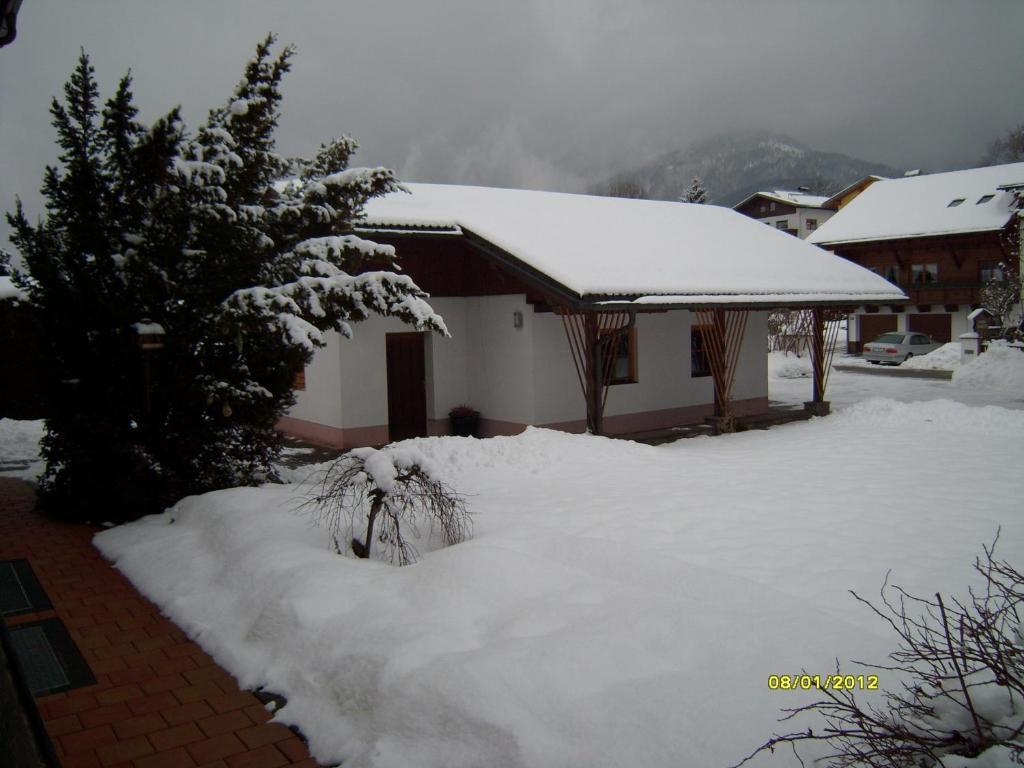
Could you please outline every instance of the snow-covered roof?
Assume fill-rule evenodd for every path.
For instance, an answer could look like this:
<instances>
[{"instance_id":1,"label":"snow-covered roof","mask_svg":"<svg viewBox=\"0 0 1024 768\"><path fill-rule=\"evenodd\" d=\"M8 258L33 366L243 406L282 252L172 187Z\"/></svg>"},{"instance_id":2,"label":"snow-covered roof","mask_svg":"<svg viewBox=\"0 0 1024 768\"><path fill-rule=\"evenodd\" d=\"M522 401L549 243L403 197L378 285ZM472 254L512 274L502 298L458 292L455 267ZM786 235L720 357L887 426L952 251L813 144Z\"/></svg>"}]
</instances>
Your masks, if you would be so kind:
<instances>
[{"instance_id":1,"label":"snow-covered roof","mask_svg":"<svg viewBox=\"0 0 1024 768\"><path fill-rule=\"evenodd\" d=\"M819 208L830 199L826 196L819 196L806 194L798 191L780 190L758 191L732 207L737 210L756 198L761 198L799 207L806 207Z\"/></svg>"},{"instance_id":2,"label":"snow-covered roof","mask_svg":"<svg viewBox=\"0 0 1024 768\"><path fill-rule=\"evenodd\" d=\"M467 235L481 239L580 298L594 301L617 297L646 304L703 304L732 303L771 305L807 303L892 303L906 298L897 288L874 273L732 210L716 206L535 191L447 185L408 184L411 194L395 193L369 201L361 228L373 231L414 227L457 229Z\"/></svg>"},{"instance_id":3,"label":"snow-covered roof","mask_svg":"<svg viewBox=\"0 0 1024 768\"><path fill-rule=\"evenodd\" d=\"M876 181L807 238L810 242L824 245L1001 230L1010 220L1013 193L1004 187L1024 183L1024 162L952 172Z\"/></svg>"}]
</instances>

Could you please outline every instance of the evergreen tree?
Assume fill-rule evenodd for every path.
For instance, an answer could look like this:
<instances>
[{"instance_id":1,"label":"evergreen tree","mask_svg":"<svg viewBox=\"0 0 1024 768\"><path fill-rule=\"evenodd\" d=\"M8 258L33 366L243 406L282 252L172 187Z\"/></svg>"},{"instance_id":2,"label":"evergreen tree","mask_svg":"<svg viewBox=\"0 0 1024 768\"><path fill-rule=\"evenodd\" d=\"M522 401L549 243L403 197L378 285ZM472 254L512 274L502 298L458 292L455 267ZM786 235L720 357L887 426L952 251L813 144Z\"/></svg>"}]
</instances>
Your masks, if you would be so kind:
<instances>
[{"instance_id":1,"label":"evergreen tree","mask_svg":"<svg viewBox=\"0 0 1024 768\"><path fill-rule=\"evenodd\" d=\"M707 201L707 193L702 180L696 176L692 180L691 185L681 198L681 202L700 204L705 204Z\"/></svg>"},{"instance_id":2,"label":"evergreen tree","mask_svg":"<svg viewBox=\"0 0 1024 768\"><path fill-rule=\"evenodd\" d=\"M101 110L93 69L84 51L65 89L63 104L54 99L51 109L61 151L59 166L46 168L43 187L48 215L31 225L21 205L8 217L25 269L13 273L37 310L46 347L46 399L51 405L42 451L48 465L40 486L40 501L55 515L95 520L127 519L155 511L183 495L270 479L281 444L273 425L294 401L291 386L295 370L308 363L330 328L350 337L352 323L375 313L397 317L419 328L447 332L411 278L391 271L395 250L350 234L368 198L403 189L389 169L347 167L357 143L346 136L326 143L312 161L291 164L274 153L274 132L279 116L281 79L289 71L292 47L272 57L270 35L258 47L233 95L190 137L175 109L148 128L136 121L129 74ZM141 350L139 332L156 323L166 332L160 351ZM280 181L298 166L298 177Z\"/></svg>"}]
</instances>

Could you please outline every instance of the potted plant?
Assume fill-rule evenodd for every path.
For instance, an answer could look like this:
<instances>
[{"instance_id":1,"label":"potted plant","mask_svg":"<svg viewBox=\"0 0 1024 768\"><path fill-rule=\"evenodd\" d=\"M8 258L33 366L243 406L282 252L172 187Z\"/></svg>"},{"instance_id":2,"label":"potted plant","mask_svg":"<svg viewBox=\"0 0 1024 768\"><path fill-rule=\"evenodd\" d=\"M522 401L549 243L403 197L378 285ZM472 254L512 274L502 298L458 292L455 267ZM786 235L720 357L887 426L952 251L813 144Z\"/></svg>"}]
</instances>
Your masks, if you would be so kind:
<instances>
[{"instance_id":1,"label":"potted plant","mask_svg":"<svg viewBox=\"0 0 1024 768\"><path fill-rule=\"evenodd\" d=\"M467 405L459 405L450 410L449 415L452 434L457 436L476 437L480 420L480 413Z\"/></svg>"}]
</instances>

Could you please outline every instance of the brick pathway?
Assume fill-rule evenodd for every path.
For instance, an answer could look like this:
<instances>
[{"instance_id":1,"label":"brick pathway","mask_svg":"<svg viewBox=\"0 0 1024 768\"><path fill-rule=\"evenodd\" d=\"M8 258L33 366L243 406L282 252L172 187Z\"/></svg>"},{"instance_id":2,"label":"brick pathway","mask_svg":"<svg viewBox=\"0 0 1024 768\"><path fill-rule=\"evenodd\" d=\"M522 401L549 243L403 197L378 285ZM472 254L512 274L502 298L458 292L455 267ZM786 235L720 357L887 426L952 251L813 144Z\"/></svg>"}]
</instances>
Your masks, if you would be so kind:
<instances>
[{"instance_id":1,"label":"brick pathway","mask_svg":"<svg viewBox=\"0 0 1024 768\"><path fill-rule=\"evenodd\" d=\"M63 621L95 676L98 684L36 699L37 704L63 768L275 768L279 766L316 767L302 740L282 725L269 723L270 714L253 694L239 690L234 679L168 620L90 545L95 527L56 523L33 513L35 497L29 484L0 477L0 560L26 558L53 604L54 610L6 618L8 626L54 616Z\"/></svg>"}]
</instances>

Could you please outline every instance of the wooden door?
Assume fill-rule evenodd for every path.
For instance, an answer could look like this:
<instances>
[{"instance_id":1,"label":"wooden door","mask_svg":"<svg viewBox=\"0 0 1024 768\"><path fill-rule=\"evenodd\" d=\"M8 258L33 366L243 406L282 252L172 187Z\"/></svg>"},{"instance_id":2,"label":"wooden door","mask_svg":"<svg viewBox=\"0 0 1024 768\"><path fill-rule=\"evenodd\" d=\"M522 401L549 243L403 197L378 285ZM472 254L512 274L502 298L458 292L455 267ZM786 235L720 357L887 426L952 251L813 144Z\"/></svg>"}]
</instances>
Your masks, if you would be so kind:
<instances>
[{"instance_id":1,"label":"wooden door","mask_svg":"<svg viewBox=\"0 0 1024 768\"><path fill-rule=\"evenodd\" d=\"M950 342L952 337L952 315L947 313L925 314L917 313L908 315L908 330L926 334L930 336L934 341L946 343Z\"/></svg>"},{"instance_id":2,"label":"wooden door","mask_svg":"<svg viewBox=\"0 0 1024 768\"><path fill-rule=\"evenodd\" d=\"M425 334L416 332L386 334L386 352L389 441L394 441L426 435Z\"/></svg>"},{"instance_id":3,"label":"wooden door","mask_svg":"<svg viewBox=\"0 0 1024 768\"><path fill-rule=\"evenodd\" d=\"M858 316L860 339L856 344L856 349L847 350L852 353L859 354L862 350L864 344L873 341L879 336L886 332L897 331L897 316L893 314L864 314Z\"/></svg>"}]
</instances>

